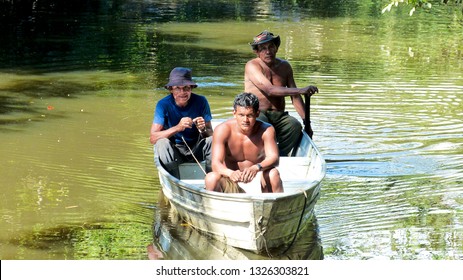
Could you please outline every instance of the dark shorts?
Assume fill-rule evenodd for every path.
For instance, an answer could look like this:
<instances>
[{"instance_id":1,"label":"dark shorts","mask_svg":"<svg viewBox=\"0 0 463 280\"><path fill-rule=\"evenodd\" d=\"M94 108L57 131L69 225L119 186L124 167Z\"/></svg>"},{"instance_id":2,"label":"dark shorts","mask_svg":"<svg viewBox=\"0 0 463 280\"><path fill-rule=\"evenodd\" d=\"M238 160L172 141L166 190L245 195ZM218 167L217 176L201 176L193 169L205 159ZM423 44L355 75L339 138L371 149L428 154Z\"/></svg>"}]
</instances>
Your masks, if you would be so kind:
<instances>
[{"instance_id":1,"label":"dark shorts","mask_svg":"<svg viewBox=\"0 0 463 280\"><path fill-rule=\"evenodd\" d=\"M259 119L268 123L274 126L277 135L277 139L280 155L280 156L284 156L288 155L295 146L296 146L300 139L302 131L302 125L297 119L285 112L269 110L265 110L260 112Z\"/></svg>"}]
</instances>

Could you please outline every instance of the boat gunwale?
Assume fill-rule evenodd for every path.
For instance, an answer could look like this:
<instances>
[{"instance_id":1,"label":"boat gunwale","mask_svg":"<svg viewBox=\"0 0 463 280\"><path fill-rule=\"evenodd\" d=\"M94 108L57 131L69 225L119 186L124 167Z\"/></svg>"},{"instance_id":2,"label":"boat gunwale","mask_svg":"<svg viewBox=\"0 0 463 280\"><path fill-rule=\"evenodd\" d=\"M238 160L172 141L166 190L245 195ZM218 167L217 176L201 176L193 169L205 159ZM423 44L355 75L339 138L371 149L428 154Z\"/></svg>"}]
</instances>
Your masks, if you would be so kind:
<instances>
[{"instance_id":1,"label":"boat gunwale","mask_svg":"<svg viewBox=\"0 0 463 280\"><path fill-rule=\"evenodd\" d=\"M307 134L303 130L304 137L307 137L316 154L321 159L321 169L319 173L321 176L315 180L307 181L309 185L304 187L297 191L289 193L262 193L258 194L240 193L225 193L210 191L192 184L190 184L172 175L163 168L159 159L155 151L155 163L159 173L160 173L169 180L174 182L179 187L189 192L202 196L214 199L218 199L230 201L253 201L258 202L275 201L290 198L294 196L299 196L300 194L315 188L319 186L326 175L326 163L319 150ZM166 187L163 182L162 187L164 190Z\"/></svg>"}]
</instances>

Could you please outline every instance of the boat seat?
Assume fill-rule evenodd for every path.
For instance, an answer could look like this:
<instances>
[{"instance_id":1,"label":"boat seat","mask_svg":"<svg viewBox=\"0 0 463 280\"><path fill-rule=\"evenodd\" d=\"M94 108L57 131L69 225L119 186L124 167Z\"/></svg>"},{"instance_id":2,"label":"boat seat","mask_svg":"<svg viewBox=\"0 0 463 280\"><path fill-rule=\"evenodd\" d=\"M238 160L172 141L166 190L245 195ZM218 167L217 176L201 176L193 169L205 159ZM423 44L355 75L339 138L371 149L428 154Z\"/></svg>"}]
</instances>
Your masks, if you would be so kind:
<instances>
[{"instance_id":1,"label":"boat seat","mask_svg":"<svg viewBox=\"0 0 463 280\"><path fill-rule=\"evenodd\" d=\"M187 179L199 179L203 180L205 176L203 171L201 170L205 169L205 161L201 162L201 167L196 163L182 163L179 167L180 177L182 180Z\"/></svg>"}]
</instances>

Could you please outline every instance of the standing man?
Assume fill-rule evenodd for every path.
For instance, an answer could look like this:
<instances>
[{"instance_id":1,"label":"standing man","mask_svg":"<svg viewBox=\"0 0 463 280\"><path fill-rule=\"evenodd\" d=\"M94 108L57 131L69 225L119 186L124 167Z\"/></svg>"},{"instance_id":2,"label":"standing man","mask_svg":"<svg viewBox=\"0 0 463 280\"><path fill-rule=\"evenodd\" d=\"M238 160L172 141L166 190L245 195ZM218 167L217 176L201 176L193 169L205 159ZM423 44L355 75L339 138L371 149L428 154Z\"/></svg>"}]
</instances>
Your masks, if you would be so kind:
<instances>
[{"instance_id":1,"label":"standing man","mask_svg":"<svg viewBox=\"0 0 463 280\"><path fill-rule=\"evenodd\" d=\"M270 31L264 31L256 36L250 44L257 57L251 60L246 63L244 79L245 91L255 94L259 98L260 106L260 120L270 123L275 127L280 155L285 157L295 147L300 138L302 131L302 126L298 120L288 114L285 110L285 97L290 96L294 107L302 119L306 119L304 105L301 95L306 95L310 96L319 90L314 86L309 86L302 88L297 88L294 80L292 67L289 62L276 57L281 42L279 36L274 36Z\"/></svg>"},{"instance_id":2,"label":"standing man","mask_svg":"<svg viewBox=\"0 0 463 280\"><path fill-rule=\"evenodd\" d=\"M203 96L193 93L192 89L198 86L193 82L190 68L177 67L170 72L169 83L164 86L170 91L170 95L163 98L157 103L153 121L150 132L150 142L155 145L155 151L159 156L161 163L167 171L177 178L180 178L178 164L185 162L194 162L194 156L198 161L206 160L206 172L212 171L210 162L212 137L213 132L211 123L212 117L210 107L207 99Z\"/></svg>"},{"instance_id":3,"label":"standing man","mask_svg":"<svg viewBox=\"0 0 463 280\"><path fill-rule=\"evenodd\" d=\"M283 192L283 188L279 172L276 167L279 162L279 156L275 136L275 130L270 124L257 120L259 113L259 101L257 97L250 93L241 93L235 98L233 106L233 118L222 123L215 128L213 137L212 154L212 168L213 172L207 173L205 181L206 189L211 191L226 192ZM231 186L236 190L230 191L227 186ZM232 186L237 184L240 186Z\"/></svg>"}]
</instances>

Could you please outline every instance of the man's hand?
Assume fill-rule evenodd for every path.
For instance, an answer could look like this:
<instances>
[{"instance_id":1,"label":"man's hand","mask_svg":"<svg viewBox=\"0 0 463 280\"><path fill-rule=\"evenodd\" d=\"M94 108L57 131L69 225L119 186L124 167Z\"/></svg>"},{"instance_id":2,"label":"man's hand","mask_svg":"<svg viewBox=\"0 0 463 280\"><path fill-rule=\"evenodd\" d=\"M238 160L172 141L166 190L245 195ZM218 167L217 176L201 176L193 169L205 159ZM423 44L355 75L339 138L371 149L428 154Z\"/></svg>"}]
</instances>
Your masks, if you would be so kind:
<instances>
[{"instance_id":1,"label":"man's hand","mask_svg":"<svg viewBox=\"0 0 463 280\"><path fill-rule=\"evenodd\" d=\"M304 91L305 93L303 94L308 94L306 95L310 96L316 93L317 92L318 94L318 88L315 86L311 86L313 85L306 87L305 86Z\"/></svg>"},{"instance_id":2,"label":"man's hand","mask_svg":"<svg viewBox=\"0 0 463 280\"><path fill-rule=\"evenodd\" d=\"M242 182L241 178L242 176L242 172L240 170L236 170L232 172L229 176L230 179L234 182Z\"/></svg>"},{"instance_id":3,"label":"man's hand","mask_svg":"<svg viewBox=\"0 0 463 280\"><path fill-rule=\"evenodd\" d=\"M179 132L183 131L187 128L192 128L193 122L193 120L189 117L183 117L177 125L178 130Z\"/></svg>"},{"instance_id":4,"label":"man's hand","mask_svg":"<svg viewBox=\"0 0 463 280\"><path fill-rule=\"evenodd\" d=\"M195 122L196 127L200 132L204 132L206 129L206 123L203 117L199 116L201 117L198 117L194 119L193 120L194 124Z\"/></svg>"},{"instance_id":5,"label":"man's hand","mask_svg":"<svg viewBox=\"0 0 463 280\"><path fill-rule=\"evenodd\" d=\"M255 165L249 167L244 169L241 173L241 176L240 181L246 183L248 183L252 181L255 177L258 172L259 171Z\"/></svg>"}]
</instances>

